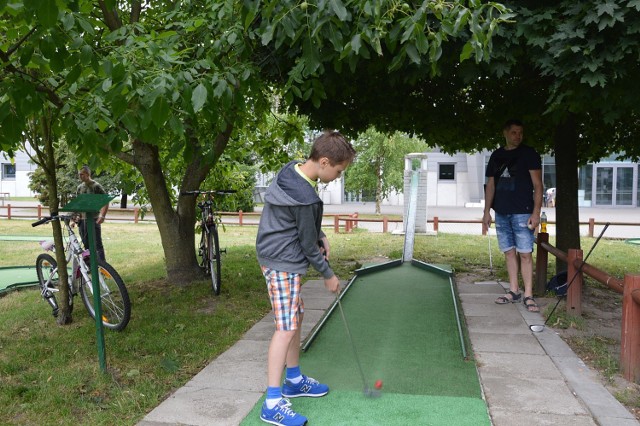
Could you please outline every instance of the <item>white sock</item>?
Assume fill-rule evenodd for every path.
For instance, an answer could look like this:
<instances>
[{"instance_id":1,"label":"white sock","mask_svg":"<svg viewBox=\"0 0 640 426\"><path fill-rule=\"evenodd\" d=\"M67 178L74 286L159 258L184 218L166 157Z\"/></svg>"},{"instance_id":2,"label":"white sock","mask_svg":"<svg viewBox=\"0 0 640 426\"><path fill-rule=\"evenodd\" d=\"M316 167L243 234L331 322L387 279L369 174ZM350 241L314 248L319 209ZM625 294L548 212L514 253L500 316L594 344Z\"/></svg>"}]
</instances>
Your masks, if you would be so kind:
<instances>
[{"instance_id":1,"label":"white sock","mask_svg":"<svg viewBox=\"0 0 640 426\"><path fill-rule=\"evenodd\" d=\"M302 375L301 375L294 378L287 378L287 382L288 381L294 384L298 384L303 379Z\"/></svg>"},{"instance_id":2,"label":"white sock","mask_svg":"<svg viewBox=\"0 0 640 426\"><path fill-rule=\"evenodd\" d=\"M281 399L282 398L275 398L273 399L265 399L265 403L268 409L273 409Z\"/></svg>"}]
</instances>

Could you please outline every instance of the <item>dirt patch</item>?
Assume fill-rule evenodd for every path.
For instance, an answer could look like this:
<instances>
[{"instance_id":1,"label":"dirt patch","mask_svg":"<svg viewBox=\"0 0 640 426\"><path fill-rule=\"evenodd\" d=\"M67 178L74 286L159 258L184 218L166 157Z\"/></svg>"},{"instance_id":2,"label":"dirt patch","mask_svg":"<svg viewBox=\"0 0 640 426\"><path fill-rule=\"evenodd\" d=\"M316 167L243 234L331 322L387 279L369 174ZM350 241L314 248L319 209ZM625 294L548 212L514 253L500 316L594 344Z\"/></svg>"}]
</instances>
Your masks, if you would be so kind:
<instances>
[{"instance_id":1,"label":"dirt patch","mask_svg":"<svg viewBox=\"0 0 640 426\"><path fill-rule=\"evenodd\" d=\"M622 295L606 288L592 285L584 286L582 302L582 318L574 321L568 321L561 323L548 323L573 350L575 354L593 370L598 373L598 377L603 386L631 412L640 421L640 385L626 380L622 377L620 366L621 330L622 314ZM472 283L481 280L490 275L490 271L483 269L468 273L457 273L455 278L457 283ZM544 315L558 302L556 297L535 297ZM556 312L564 312L565 306L563 299L558 306Z\"/></svg>"}]
</instances>

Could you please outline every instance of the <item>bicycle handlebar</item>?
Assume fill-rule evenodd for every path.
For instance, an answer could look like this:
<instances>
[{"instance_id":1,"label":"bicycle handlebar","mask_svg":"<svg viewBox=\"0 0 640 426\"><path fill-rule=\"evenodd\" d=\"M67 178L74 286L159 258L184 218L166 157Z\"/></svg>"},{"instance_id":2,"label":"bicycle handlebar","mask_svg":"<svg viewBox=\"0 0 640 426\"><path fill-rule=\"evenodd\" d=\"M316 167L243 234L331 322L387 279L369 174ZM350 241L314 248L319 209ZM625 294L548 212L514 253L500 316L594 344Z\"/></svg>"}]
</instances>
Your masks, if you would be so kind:
<instances>
[{"instance_id":1,"label":"bicycle handlebar","mask_svg":"<svg viewBox=\"0 0 640 426\"><path fill-rule=\"evenodd\" d=\"M32 222L32 227L35 227L49 222L55 220L71 220L73 215L65 215L53 214L55 215L48 216L41 219L33 223Z\"/></svg>"},{"instance_id":2,"label":"bicycle handlebar","mask_svg":"<svg viewBox=\"0 0 640 426\"><path fill-rule=\"evenodd\" d=\"M54 219L56 217L54 216L47 216L49 217L44 217L44 218L33 223L32 222L32 227L35 227L48 222Z\"/></svg>"}]
</instances>

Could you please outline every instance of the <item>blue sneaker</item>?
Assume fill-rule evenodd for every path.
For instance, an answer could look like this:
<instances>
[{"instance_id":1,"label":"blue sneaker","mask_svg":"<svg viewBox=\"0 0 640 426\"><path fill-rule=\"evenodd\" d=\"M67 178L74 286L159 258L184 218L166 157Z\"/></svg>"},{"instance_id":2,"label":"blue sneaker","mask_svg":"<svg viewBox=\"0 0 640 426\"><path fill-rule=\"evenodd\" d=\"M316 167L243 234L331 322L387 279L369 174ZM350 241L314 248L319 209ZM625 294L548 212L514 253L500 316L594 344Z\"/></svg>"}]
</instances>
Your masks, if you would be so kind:
<instances>
[{"instance_id":1,"label":"blue sneaker","mask_svg":"<svg viewBox=\"0 0 640 426\"><path fill-rule=\"evenodd\" d=\"M289 398L298 397L320 397L326 395L329 390L328 386L304 375L302 375L302 379L299 383L295 384L285 379L282 390L282 395Z\"/></svg>"},{"instance_id":2,"label":"blue sneaker","mask_svg":"<svg viewBox=\"0 0 640 426\"><path fill-rule=\"evenodd\" d=\"M273 409L269 409L266 405L266 401L262 406L260 418L264 422L280 426L304 426L307 422L307 418L294 412L291 408L291 404L289 400L285 398L282 398Z\"/></svg>"}]
</instances>

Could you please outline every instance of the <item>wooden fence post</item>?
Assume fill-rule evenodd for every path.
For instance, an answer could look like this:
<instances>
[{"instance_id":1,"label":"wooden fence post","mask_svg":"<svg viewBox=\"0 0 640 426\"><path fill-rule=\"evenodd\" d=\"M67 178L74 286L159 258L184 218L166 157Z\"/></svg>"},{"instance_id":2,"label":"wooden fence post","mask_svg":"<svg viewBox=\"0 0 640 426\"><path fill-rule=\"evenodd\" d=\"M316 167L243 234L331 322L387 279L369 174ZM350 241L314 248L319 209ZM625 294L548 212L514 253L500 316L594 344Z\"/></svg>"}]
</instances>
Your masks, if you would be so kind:
<instances>
[{"instance_id":1,"label":"wooden fence post","mask_svg":"<svg viewBox=\"0 0 640 426\"><path fill-rule=\"evenodd\" d=\"M638 383L640 379L640 275L632 275L626 274L624 280L622 314L621 351L620 360L624 378L630 382Z\"/></svg>"},{"instance_id":2,"label":"wooden fence post","mask_svg":"<svg viewBox=\"0 0 640 426\"><path fill-rule=\"evenodd\" d=\"M334 215L334 233L339 233L339 217L338 215Z\"/></svg>"},{"instance_id":3,"label":"wooden fence post","mask_svg":"<svg viewBox=\"0 0 640 426\"><path fill-rule=\"evenodd\" d=\"M383 233L387 233L388 231L388 218L387 216L383 216Z\"/></svg>"},{"instance_id":4,"label":"wooden fence post","mask_svg":"<svg viewBox=\"0 0 640 426\"><path fill-rule=\"evenodd\" d=\"M37 209L37 215L39 221L42 217L42 205L38 204Z\"/></svg>"},{"instance_id":5,"label":"wooden fence post","mask_svg":"<svg viewBox=\"0 0 640 426\"><path fill-rule=\"evenodd\" d=\"M581 272L576 275L578 269L575 265L575 260L583 261L583 254L582 250L576 249L569 249L567 255L568 272L567 276L569 280L573 279L573 281L567 291L566 308L568 314L572 316L581 316L582 312L581 307L581 298L583 283L583 274ZM575 279L573 278L575 274Z\"/></svg>"},{"instance_id":6,"label":"wooden fence post","mask_svg":"<svg viewBox=\"0 0 640 426\"><path fill-rule=\"evenodd\" d=\"M590 218L588 224L588 236L592 238L593 238L594 234L595 220L592 218Z\"/></svg>"},{"instance_id":7,"label":"wooden fence post","mask_svg":"<svg viewBox=\"0 0 640 426\"><path fill-rule=\"evenodd\" d=\"M534 294L540 296L544 295L546 290L548 266L548 252L542 247L542 243L548 243L549 239L549 234L540 232L537 236L536 241L536 252L535 283Z\"/></svg>"},{"instance_id":8,"label":"wooden fence post","mask_svg":"<svg viewBox=\"0 0 640 426\"><path fill-rule=\"evenodd\" d=\"M10 220L11 218L11 204L7 204L7 219Z\"/></svg>"},{"instance_id":9,"label":"wooden fence post","mask_svg":"<svg viewBox=\"0 0 640 426\"><path fill-rule=\"evenodd\" d=\"M139 219L139 210L141 210L137 207L135 207L134 210L134 223L137 224Z\"/></svg>"},{"instance_id":10,"label":"wooden fence post","mask_svg":"<svg viewBox=\"0 0 640 426\"><path fill-rule=\"evenodd\" d=\"M436 216L434 216L433 221L434 232L438 232L439 228L439 218Z\"/></svg>"},{"instance_id":11,"label":"wooden fence post","mask_svg":"<svg viewBox=\"0 0 640 426\"><path fill-rule=\"evenodd\" d=\"M238 211L239 219L238 219L239 221L239 226L243 226L243 211L241 210Z\"/></svg>"}]
</instances>

